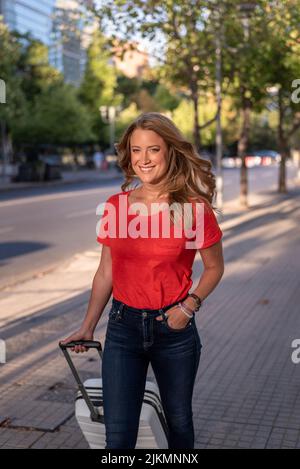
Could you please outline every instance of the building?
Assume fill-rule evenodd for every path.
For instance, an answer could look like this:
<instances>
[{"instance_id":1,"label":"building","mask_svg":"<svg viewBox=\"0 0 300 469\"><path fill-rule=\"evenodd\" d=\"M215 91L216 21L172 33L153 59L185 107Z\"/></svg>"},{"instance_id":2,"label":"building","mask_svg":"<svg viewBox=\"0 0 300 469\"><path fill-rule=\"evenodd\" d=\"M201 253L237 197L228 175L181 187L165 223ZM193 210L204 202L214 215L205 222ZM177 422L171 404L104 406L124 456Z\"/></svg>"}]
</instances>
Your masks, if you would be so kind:
<instances>
[{"instance_id":1,"label":"building","mask_svg":"<svg viewBox=\"0 0 300 469\"><path fill-rule=\"evenodd\" d=\"M142 78L147 70L149 70L149 54L143 50L139 47L138 43L134 42L135 43L125 45L123 48L117 45L114 48L114 54L112 60L117 69L125 73L123 74L129 78L137 77L135 78ZM121 51L124 50L123 56L121 56Z\"/></svg>"},{"instance_id":2,"label":"building","mask_svg":"<svg viewBox=\"0 0 300 469\"><path fill-rule=\"evenodd\" d=\"M98 27L96 20L89 13L85 6L87 2L80 2L77 0L56 0L53 13L52 36L50 51L50 62L63 73L67 81L75 85L79 84L83 75L86 61L86 52L91 40L93 31Z\"/></svg>"},{"instance_id":3,"label":"building","mask_svg":"<svg viewBox=\"0 0 300 469\"><path fill-rule=\"evenodd\" d=\"M9 29L18 31L19 33L24 34L30 32L34 38L38 39L46 45L50 46L52 27L52 15L55 4L55 0L0 0L0 13L4 18L4 22L8 25Z\"/></svg>"},{"instance_id":4,"label":"building","mask_svg":"<svg viewBox=\"0 0 300 469\"><path fill-rule=\"evenodd\" d=\"M85 17L89 16L86 8L87 2L76 0L0 0L0 13L3 17L5 22L11 30L15 30L22 34L29 32L33 37L42 42L49 48L49 60L50 64L57 68L65 76L65 81L77 85L79 84L84 70L86 53L86 49L89 44L90 33L97 25L94 19L89 21L88 27L85 22Z\"/></svg>"}]
</instances>

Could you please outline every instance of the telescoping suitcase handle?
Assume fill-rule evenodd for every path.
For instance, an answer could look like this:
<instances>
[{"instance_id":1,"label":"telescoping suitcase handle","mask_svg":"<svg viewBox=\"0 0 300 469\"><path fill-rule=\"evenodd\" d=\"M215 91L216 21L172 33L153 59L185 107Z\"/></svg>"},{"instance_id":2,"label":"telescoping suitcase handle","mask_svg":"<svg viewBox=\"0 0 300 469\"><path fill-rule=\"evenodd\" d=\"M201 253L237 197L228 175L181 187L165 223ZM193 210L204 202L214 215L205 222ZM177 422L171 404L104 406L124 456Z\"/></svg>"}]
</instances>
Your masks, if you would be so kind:
<instances>
[{"instance_id":1,"label":"telescoping suitcase handle","mask_svg":"<svg viewBox=\"0 0 300 469\"><path fill-rule=\"evenodd\" d=\"M81 392L84 399L91 413L91 417L92 421L97 422L104 424L104 416L99 414L98 410L93 404L86 390L76 369L69 353L68 349L76 346L77 345L82 345L89 348L96 348L102 360L102 350L101 343L97 341L83 340L79 341L73 341L66 344L59 342L59 346L61 349L65 357L75 379Z\"/></svg>"}]
</instances>

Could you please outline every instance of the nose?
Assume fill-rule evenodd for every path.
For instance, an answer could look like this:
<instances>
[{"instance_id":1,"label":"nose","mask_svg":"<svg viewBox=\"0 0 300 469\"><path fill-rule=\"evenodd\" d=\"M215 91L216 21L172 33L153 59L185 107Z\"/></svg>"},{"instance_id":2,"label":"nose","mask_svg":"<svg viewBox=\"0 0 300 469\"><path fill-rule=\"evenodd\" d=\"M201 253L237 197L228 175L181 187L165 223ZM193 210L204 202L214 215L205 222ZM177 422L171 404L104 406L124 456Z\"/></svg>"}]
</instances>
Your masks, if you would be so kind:
<instances>
[{"instance_id":1,"label":"nose","mask_svg":"<svg viewBox=\"0 0 300 469\"><path fill-rule=\"evenodd\" d=\"M140 160L140 163L144 165L151 163L150 157L149 156L147 150L146 151L142 153Z\"/></svg>"}]
</instances>

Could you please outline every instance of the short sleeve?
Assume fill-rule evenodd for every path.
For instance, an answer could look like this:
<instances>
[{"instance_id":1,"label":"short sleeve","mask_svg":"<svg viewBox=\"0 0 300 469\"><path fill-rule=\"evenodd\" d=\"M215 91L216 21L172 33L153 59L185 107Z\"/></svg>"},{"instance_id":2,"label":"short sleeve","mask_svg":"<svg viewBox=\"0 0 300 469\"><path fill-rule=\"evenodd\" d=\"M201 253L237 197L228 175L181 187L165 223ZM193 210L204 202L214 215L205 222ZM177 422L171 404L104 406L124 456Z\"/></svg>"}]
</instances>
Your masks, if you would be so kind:
<instances>
[{"instance_id":1,"label":"short sleeve","mask_svg":"<svg viewBox=\"0 0 300 469\"><path fill-rule=\"evenodd\" d=\"M204 249L210 247L222 239L223 233L219 225L215 214L208 202L204 202L200 204L202 207L200 211L196 209L196 213L201 214L196 220L196 228L195 226L196 238L195 245L196 249Z\"/></svg>"},{"instance_id":2,"label":"short sleeve","mask_svg":"<svg viewBox=\"0 0 300 469\"><path fill-rule=\"evenodd\" d=\"M96 240L98 243L110 246L109 224L109 218L108 220L109 210L108 206L110 202L111 204L111 198L107 199L103 208L103 203L102 205L103 215L101 210L101 219L99 224L99 228L97 232L97 235Z\"/></svg>"}]
</instances>

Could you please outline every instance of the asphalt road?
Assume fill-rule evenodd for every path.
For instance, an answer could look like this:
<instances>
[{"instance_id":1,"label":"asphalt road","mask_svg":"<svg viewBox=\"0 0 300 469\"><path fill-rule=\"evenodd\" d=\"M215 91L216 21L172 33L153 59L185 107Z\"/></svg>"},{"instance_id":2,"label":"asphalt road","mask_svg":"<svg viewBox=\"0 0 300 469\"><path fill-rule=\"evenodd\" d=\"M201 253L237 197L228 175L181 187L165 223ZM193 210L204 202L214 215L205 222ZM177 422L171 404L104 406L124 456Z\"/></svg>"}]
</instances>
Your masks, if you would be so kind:
<instances>
[{"instance_id":1,"label":"asphalt road","mask_svg":"<svg viewBox=\"0 0 300 469\"><path fill-rule=\"evenodd\" d=\"M0 194L0 288L26 279L37 273L46 271L69 258L76 253L99 247L96 241L96 225L100 218L96 214L97 206L106 200L108 196L121 190L122 177L119 181L103 182L100 187L96 182L71 184L64 186L48 188L37 188L14 191ZM258 167L249 169L249 193L264 190L273 190L277 187L278 167ZM224 174L224 202L239 196L239 169L225 169ZM296 175L296 169L292 166L288 166L288 180Z\"/></svg>"},{"instance_id":2,"label":"asphalt road","mask_svg":"<svg viewBox=\"0 0 300 469\"><path fill-rule=\"evenodd\" d=\"M74 253L97 248L96 235L96 224L100 217L96 215L97 206L106 200L109 195L118 191L121 186L114 181L114 183L101 185L93 183L68 184L59 188L31 189L1 195L0 212L0 287L25 279L39 272L44 271L71 257Z\"/></svg>"}]
</instances>

